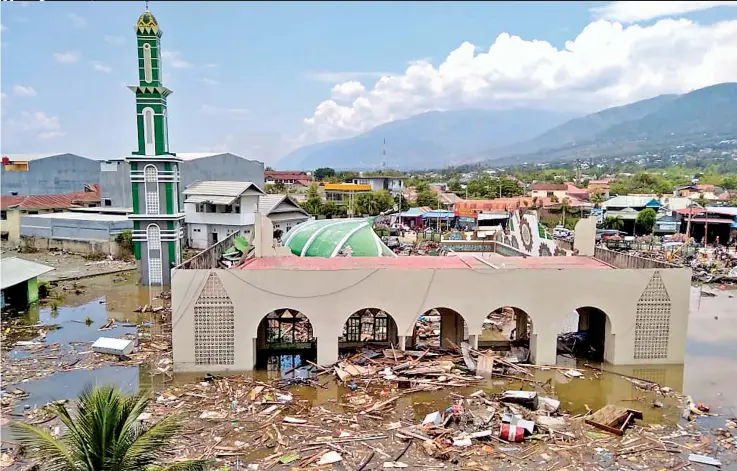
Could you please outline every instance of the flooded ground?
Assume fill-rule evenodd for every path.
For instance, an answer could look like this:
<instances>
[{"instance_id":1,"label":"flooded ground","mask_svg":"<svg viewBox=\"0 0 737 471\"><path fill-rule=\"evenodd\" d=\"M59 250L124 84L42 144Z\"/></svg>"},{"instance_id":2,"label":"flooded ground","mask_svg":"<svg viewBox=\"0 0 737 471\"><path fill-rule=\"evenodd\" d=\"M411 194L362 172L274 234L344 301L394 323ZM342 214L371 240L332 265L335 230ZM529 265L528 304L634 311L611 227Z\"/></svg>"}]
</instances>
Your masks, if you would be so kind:
<instances>
[{"instance_id":1,"label":"flooded ground","mask_svg":"<svg viewBox=\"0 0 737 471\"><path fill-rule=\"evenodd\" d=\"M13 415L20 415L29 408L38 407L50 401L76 397L83 387L89 384L114 384L129 393L143 388L154 392L200 382L203 375L151 375L148 369L137 366L119 366L109 363L64 371L79 357L79 344L87 344L102 336L116 337L137 331L135 325L155 321L152 314L136 314L136 309L149 303L155 293L136 286L134 273L90 278L69 286L62 305L55 310L44 306L32 309L25 315L29 324L59 325L60 329L48 331L44 344L59 344L52 351L36 356L26 346L3 352L3 387L9 391L16 386L30 395L14 404ZM679 401L636 388L624 375L651 381L692 396L694 401L709 404L723 419L712 421L714 426L723 426L725 417L737 417L737 361L737 291L712 290L715 296L701 294L701 288L692 288L686 365L621 367L603 365L608 372L588 370L584 379L570 379L557 370L536 371L533 379L540 384L548 382L550 395L560 399L562 408L575 416L611 403L643 411L645 424L673 425L680 421ZM417 423L429 413L447 408L460 395L468 395L481 389L492 395L511 389L529 389L529 382L502 381L495 378L469 387L416 392L402 397L397 401L396 411L411 411L410 416L399 414L403 419ZM356 410L350 402L351 388L339 384L331 377L320 380L320 387L294 385L289 391L311 407L319 406L324 410L339 414ZM266 370L246 373L263 382L283 378L299 378L308 375L301 367L306 359L297 355L284 355L268 359ZM28 362L26 377L17 382L7 380L15 376L7 369ZM109 331L98 330L110 317L118 322L118 327ZM382 388L361 387L366 393L379 397L387 393ZM40 366L47 373L36 379L30 370ZM576 365L574 360L560 358L560 365ZM664 408L652 408L653 401L663 402Z\"/></svg>"},{"instance_id":2,"label":"flooded ground","mask_svg":"<svg viewBox=\"0 0 737 471\"><path fill-rule=\"evenodd\" d=\"M4 250L1 255L5 258L16 257L50 266L55 269L39 277L43 281L55 281L73 279L130 271L136 269L136 263L119 260L104 259L100 260L89 260L80 255L67 253L60 251L51 252L41 251L34 253L22 253Z\"/></svg>"}]
</instances>

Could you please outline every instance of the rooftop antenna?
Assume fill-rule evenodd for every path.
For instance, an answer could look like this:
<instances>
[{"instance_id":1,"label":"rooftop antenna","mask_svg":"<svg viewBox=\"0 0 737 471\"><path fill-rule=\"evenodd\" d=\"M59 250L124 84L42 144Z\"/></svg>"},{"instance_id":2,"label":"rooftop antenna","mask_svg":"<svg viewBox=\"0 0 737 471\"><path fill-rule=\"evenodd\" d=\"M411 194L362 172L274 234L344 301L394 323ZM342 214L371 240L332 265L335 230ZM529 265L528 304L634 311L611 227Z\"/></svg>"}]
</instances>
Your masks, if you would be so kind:
<instances>
[{"instance_id":1,"label":"rooftop antenna","mask_svg":"<svg viewBox=\"0 0 737 471\"><path fill-rule=\"evenodd\" d=\"M149 9L149 0L146 0L145 3L145 10L148 11Z\"/></svg>"}]
</instances>

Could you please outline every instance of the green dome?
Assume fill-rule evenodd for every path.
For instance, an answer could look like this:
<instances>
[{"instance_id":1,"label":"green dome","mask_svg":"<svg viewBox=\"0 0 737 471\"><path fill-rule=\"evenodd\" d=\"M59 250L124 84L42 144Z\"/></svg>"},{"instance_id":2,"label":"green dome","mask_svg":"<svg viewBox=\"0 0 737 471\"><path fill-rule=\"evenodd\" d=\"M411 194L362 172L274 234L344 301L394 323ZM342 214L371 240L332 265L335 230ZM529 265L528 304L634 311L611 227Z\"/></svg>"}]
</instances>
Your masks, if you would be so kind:
<instances>
[{"instance_id":1,"label":"green dome","mask_svg":"<svg viewBox=\"0 0 737 471\"><path fill-rule=\"evenodd\" d=\"M293 228L282 237L283 245L290 248L291 252L297 256L334 258L342 249L350 247L351 256L365 257L390 256L396 256L381 240L373 230L371 220L359 218L349 219L330 219L316 220L305 222Z\"/></svg>"}]
</instances>

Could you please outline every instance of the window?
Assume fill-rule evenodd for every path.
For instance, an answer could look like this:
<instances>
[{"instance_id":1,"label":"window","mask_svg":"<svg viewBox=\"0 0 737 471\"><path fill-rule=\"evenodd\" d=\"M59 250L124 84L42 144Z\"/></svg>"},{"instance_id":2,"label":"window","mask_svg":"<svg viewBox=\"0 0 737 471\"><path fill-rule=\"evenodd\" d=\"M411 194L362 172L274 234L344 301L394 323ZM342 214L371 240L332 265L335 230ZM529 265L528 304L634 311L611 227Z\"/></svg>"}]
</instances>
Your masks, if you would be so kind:
<instances>
[{"instance_id":1,"label":"window","mask_svg":"<svg viewBox=\"0 0 737 471\"><path fill-rule=\"evenodd\" d=\"M154 112L152 108L145 108L143 112L144 140L145 152L146 155L156 155L155 142L155 127Z\"/></svg>"},{"instance_id":2,"label":"window","mask_svg":"<svg viewBox=\"0 0 737 471\"><path fill-rule=\"evenodd\" d=\"M233 211L233 206L229 205L225 205L224 208L224 213L232 213Z\"/></svg>"},{"instance_id":3,"label":"window","mask_svg":"<svg viewBox=\"0 0 737 471\"><path fill-rule=\"evenodd\" d=\"M159 200L158 169L153 165L149 164L144 169L145 202L146 214L159 214Z\"/></svg>"},{"instance_id":4,"label":"window","mask_svg":"<svg viewBox=\"0 0 737 471\"><path fill-rule=\"evenodd\" d=\"M149 283L150 285L163 283L163 272L160 229L157 224L150 224L147 228L148 268L149 266Z\"/></svg>"},{"instance_id":5,"label":"window","mask_svg":"<svg viewBox=\"0 0 737 471\"><path fill-rule=\"evenodd\" d=\"M153 80L152 73L152 55L151 48L150 44L147 43L143 45L144 72L144 81L150 84Z\"/></svg>"},{"instance_id":6,"label":"window","mask_svg":"<svg viewBox=\"0 0 737 471\"><path fill-rule=\"evenodd\" d=\"M103 198L103 202L104 206L109 207L113 206L112 205L112 200L109 198Z\"/></svg>"},{"instance_id":7,"label":"window","mask_svg":"<svg viewBox=\"0 0 737 471\"><path fill-rule=\"evenodd\" d=\"M7 220L7 212L5 211L0 211L0 220Z\"/></svg>"},{"instance_id":8,"label":"window","mask_svg":"<svg viewBox=\"0 0 737 471\"><path fill-rule=\"evenodd\" d=\"M27 211L27 214L30 215L36 215L40 213L37 211Z\"/></svg>"}]
</instances>

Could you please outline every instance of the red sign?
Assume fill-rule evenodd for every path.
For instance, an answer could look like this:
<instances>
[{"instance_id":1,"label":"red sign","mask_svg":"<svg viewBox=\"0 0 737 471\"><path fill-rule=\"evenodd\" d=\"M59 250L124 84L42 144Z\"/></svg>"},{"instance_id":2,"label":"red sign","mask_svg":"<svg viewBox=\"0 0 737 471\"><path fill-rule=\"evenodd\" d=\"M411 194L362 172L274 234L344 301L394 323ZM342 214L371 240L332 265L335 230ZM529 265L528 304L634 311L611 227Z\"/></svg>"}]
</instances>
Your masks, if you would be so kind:
<instances>
[{"instance_id":1,"label":"red sign","mask_svg":"<svg viewBox=\"0 0 737 471\"><path fill-rule=\"evenodd\" d=\"M458 208L454 210L454 212L456 217L461 217L476 218L476 210L469 208Z\"/></svg>"}]
</instances>

